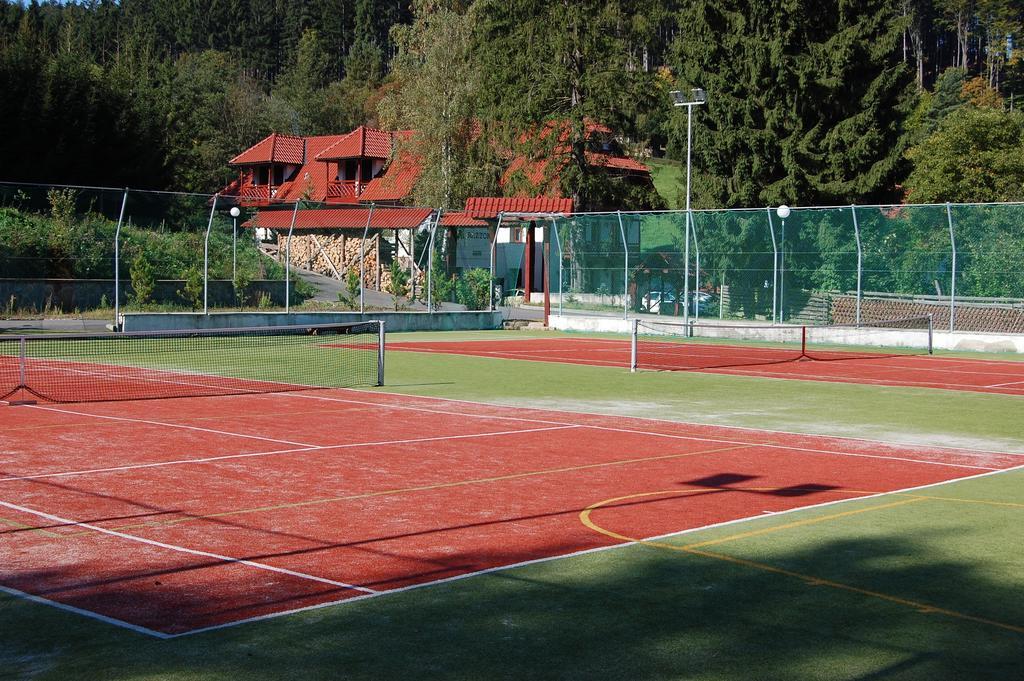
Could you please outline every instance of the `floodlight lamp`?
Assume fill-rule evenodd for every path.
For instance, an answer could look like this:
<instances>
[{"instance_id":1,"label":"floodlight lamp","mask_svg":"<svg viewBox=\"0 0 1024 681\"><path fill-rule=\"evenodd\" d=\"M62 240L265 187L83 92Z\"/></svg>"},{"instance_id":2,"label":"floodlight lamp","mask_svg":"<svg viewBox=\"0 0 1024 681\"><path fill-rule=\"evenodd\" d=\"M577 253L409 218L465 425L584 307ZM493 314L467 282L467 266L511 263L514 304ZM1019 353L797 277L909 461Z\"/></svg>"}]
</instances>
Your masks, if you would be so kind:
<instances>
[{"instance_id":1,"label":"floodlight lamp","mask_svg":"<svg viewBox=\"0 0 1024 681\"><path fill-rule=\"evenodd\" d=\"M700 88L694 88L691 90L692 96L692 101L699 104L703 104L707 101L706 97L706 93L704 89Z\"/></svg>"},{"instance_id":2,"label":"floodlight lamp","mask_svg":"<svg viewBox=\"0 0 1024 681\"><path fill-rule=\"evenodd\" d=\"M235 218L239 217L241 213L240 209L236 206L233 206L230 210L230 215L234 218Z\"/></svg>"},{"instance_id":3,"label":"floodlight lamp","mask_svg":"<svg viewBox=\"0 0 1024 681\"><path fill-rule=\"evenodd\" d=\"M669 92L669 93L673 100L674 105L679 106L685 104L685 100L682 92L678 90L673 90Z\"/></svg>"},{"instance_id":4,"label":"floodlight lamp","mask_svg":"<svg viewBox=\"0 0 1024 681\"><path fill-rule=\"evenodd\" d=\"M784 204L778 207L776 211L779 218L784 219L788 218L791 212L791 208Z\"/></svg>"}]
</instances>

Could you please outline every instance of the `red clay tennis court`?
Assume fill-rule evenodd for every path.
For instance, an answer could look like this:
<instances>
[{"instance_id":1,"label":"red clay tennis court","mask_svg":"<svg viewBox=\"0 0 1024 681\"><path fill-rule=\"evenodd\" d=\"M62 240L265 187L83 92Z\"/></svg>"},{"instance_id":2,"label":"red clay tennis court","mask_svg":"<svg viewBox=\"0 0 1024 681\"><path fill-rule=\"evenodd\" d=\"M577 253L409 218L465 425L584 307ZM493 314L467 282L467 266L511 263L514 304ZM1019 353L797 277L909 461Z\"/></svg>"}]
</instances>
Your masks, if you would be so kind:
<instances>
[{"instance_id":1,"label":"red clay tennis court","mask_svg":"<svg viewBox=\"0 0 1024 681\"><path fill-rule=\"evenodd\" d=\"M873 349L859 351L814 349L803 357L799 347L763 347L715 342L677 342L646 339L639 343L638 364L641 369L660 371L688 371L792 379L930 388L1015 395L1024 395L1024 361L965 359L919 354L894 353ZM432 353L441 353L509 359L629 368L631 357L630 340L557 337L514 340L490 340L389 343L389 350Z\"/></svg>"},{"instance_id":2,"label":"red clay tennis court","mask_svg":"<svg viewBox=\"0 0 1024 681\"><path fill-rule=\"evenodd\" d=\"M65 405L0 406L0 584L5 591L160 637L175 636L331 604L369 598L526 563L621 545L621 537L648 537L1000 471L1022 464L1021 456L963 449L910 447L873 442L605 416L525 409L343 389L302 392Z\"/></svg>"}]
</instances>

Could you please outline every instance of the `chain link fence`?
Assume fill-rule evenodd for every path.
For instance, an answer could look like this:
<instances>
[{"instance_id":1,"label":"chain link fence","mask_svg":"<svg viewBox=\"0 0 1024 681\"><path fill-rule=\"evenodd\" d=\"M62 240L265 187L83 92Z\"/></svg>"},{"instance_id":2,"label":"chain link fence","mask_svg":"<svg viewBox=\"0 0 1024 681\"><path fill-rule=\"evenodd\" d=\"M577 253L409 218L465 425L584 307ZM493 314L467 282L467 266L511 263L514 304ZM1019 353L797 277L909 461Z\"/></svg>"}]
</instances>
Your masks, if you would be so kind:
<instances>
[{"instance_id":1,"label":"chain link fence","mask_svg":"<svg viewBox=\"0 0 1024 681\"><path fill-rule=\"evenodd\" d=\"M482 309L543 303L545 286L555 315L580 310L609 315L651 315L811 324L852 324L931 314L938 330L1024 333L1024 204L850 206L794 208L785 214L773 208L647 212L477 216L418 207L319 204L307 201L261 208L240 206L216 195L0 183L0 308L5 316L109 310L112 317L125 310L287 309L312 297L340 309ZM326 295L307 283L316 280L328 282Z\"/></svg>"}]
</instances>

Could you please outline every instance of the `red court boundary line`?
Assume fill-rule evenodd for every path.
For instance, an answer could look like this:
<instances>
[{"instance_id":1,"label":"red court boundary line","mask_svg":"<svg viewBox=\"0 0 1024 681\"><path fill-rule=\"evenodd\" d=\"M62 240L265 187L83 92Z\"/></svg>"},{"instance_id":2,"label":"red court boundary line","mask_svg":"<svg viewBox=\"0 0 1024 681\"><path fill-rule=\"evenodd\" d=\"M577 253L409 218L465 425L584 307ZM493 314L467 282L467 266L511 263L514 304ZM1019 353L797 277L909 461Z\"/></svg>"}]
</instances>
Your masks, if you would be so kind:
<instances>
[{"instance_id":1,"label":"red court boundary line","mask_svg":"<svg viewBox=\"0 0 1024 681\"><path fill-rule=\"evenodd\" d=\"M1023 465L917 486L841 499L788 509L767 515L759 514L643 538L636 541L594 548L552 556L544 557L457 575L432 581L419 583L379 592L321 603L305 607L267 614L163 636L169 639L186 637L323 608L339 606L375 598L385 597L410 591L542 563L566 559L600 552L623 549L634 546L642 546L644 542L656 541L747 522L769 517L775 517L842 504L900 494L972 480L1024 469Z\"/></svg>"}]
</instances>

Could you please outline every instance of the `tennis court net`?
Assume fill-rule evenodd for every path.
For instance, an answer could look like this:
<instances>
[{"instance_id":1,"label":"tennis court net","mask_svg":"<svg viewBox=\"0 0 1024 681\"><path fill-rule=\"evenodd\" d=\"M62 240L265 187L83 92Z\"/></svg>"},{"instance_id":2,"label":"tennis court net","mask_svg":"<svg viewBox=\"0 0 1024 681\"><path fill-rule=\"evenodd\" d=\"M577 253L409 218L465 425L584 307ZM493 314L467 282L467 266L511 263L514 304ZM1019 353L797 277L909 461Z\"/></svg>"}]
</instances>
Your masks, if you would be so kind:
<instances>
[{"instance_id":1,"label":"tennis court net","mask_svg":"<svg viewBox=\"0 0 1024 681\"><path fill-rule=\"evenodd\" d=\"M850 326L836 325L826 326L678 323L641 319L634 320L631 345L631 369L678 370L692 370L772 364L804 360L827 361L880 358L898 355L931 354L933 349L932 317L928 315L870 322Z\"/></svg>"},{"instance_id":2,"label":"tennis court net","mask_svg":"<svg viewBox=\"0 0 1024 681\"><path fill-rule=\"evenodd\" d=\"M0 399L11 403L39 401L62 403L252 394L319 388L383 385L384 351L384 322L370 321L350 324L270 327L212 330L93 334L47 334L0 337Z\"/></svg>"}]
</instances>

